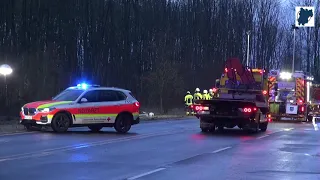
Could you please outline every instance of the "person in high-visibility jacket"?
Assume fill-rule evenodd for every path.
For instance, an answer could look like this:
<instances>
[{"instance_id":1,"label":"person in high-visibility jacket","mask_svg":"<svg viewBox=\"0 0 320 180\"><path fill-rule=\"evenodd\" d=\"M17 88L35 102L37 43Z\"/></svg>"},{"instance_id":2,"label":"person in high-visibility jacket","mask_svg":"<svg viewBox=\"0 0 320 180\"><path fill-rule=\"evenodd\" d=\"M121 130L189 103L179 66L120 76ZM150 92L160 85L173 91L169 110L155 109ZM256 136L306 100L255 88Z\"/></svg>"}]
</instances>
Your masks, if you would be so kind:
<instances>
[{"instance_id":1,"label":"person in high-visibility jacket","mask_svg":"<svg viewBox=\"0 0 320 180\"><path fill-rule=\"evenodd\" d=\"M193 97L190 92L191 91L187 91L187 94L186 94L184 99L185 103L186 111L186 115L188 115L192 114L192 111L191 106L193 103Z\"/></svg>"},{"instance_id":2,"label":"person in high-visibility jacket","mask_svg":"<svg viewBox=\"0 0 320 180\"><path fill-rule=\"evenodd\" d=\"M209 89L209 95L211 99L213 99L215 95L213 91L213 89Z\"/></svg>"},{"instance_id":3,"label":"person in high-visibility jacket","mask_svg":"<svg viewBox=\"0 0 320 180\"><path fill-rule=\"evenodd\" d=\"M197 100L202 99L202 93L201 95L200 90L201 89L197 88L196 87L194 95L194 99Z\"/></svg>"},{"instance_id":4,"label":"person in high-visibility jacket","mask_svg":"<svg viewBox=\"0 0 320 180\"><path fill-rule=\"evenodd\" d=\"M202 95L202 99L205 100L210 100L211 99L210 95L209 95L207 90L204 90Z\"/></svg>"}]
</instances>

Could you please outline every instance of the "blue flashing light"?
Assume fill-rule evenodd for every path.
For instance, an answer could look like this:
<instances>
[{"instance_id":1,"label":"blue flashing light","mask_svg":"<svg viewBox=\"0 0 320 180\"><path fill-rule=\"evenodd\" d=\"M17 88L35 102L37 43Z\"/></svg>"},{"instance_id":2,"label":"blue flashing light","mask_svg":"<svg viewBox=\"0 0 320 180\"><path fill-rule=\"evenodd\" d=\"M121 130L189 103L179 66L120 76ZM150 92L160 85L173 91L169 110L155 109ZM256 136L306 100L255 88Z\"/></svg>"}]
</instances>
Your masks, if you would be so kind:
<instances>
[{"instance_id":1,"label":"blue flashing light","mask_svg":"<svg viewBox=\"0 0 320 180\"><path fill-rule=\"evenodd\" d=\"M77 87L79 87L83 89L87 89L88 85L85 83L80 83L82 84L78 84Z\"/></svg>"}]
</instances>

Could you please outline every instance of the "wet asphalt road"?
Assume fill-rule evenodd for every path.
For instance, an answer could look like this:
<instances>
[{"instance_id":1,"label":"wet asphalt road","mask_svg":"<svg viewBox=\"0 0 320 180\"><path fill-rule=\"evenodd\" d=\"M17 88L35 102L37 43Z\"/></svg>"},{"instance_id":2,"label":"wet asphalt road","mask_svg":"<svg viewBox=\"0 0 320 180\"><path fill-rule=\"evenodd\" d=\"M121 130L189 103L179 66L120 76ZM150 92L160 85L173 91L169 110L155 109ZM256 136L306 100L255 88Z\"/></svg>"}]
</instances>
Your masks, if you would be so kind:
<instances>
[{"instance_id":1,"label":"wet asphalt road","mask_svg":"<svg viewBox=\"0 0 320 180\"><path fill-rule=\"evenodd\" d=\"M319 131L315 131L313 124L283 123L270 123L267 132L255 134L249 134L238 129L225 130L223 133L201 134L197 119L188 119L190 120L161 121L136 125L125 135L116 134L112 128L104 128L102 133L90 133L87 128L71 129L67 134L56 134L49 132L38 132L20 135L12 135L0 136L0 180L23 180L27 179L38 180L89 180L136 179L187 180L191 179L202 180L223 179L282 180L320 179L320 154Z\"/></svg>"}]
</instances>

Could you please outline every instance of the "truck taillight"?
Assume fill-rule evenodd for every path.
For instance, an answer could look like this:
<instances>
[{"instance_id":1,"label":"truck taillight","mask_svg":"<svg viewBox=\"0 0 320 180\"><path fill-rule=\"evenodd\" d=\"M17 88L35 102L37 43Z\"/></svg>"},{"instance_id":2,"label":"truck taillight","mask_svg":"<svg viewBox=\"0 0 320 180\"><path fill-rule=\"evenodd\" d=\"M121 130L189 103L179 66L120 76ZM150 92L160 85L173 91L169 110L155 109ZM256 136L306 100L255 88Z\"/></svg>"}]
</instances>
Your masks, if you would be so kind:
<instances>
[{"instance_id":1,"label":"truck taillight","mask_svg":"<svg viewBox=\"0 0 320 180\"><path fill-rule=\"evenodd\" d=\"M243 107L243 112L248 113L254 112L258 110L257 109L256 107L245 107L244 109Z\"/></svg>"},{"instance_id":2,"label":"truck taillight","mask_svg":"<svg viewBox=\"0 0 320 180\"><path fill-rule=\"evenodd\" d=\"M304 112L305 108L304 110L304 106L301 107L301 112Z\"/></svg>"},{"instance_id":3,"label":"truck taillight","mask_svg":"<svg viewBox=\"0 0 320 180\"><path fill-rule=\"evenodd\" d=\"M202 111L209 110L209 107L203 106L195 106L194 110L195 109L197 111Z\"/></svg>"}]
</instances>

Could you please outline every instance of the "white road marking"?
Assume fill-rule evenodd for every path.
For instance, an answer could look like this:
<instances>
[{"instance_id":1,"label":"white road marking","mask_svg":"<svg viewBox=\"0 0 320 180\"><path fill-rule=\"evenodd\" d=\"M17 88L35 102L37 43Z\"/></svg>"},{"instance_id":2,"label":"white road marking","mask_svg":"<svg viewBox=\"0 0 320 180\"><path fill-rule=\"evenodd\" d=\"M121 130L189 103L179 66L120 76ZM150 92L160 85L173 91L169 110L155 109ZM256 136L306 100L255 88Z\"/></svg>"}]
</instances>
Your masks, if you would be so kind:
<instances>
[{"instance_id":1,"label":"white road marking","mask_svg":"<svg viewBox=\"0 0 320 180\"><path fill-rule=\"evenodd\" d=\"M211 152L212 153L216 153L232 148L230 147L224 147L226 148L222 148Z\"/></svg>"},{"instance_id":2,"label":"white road marking","mask_svg":"<svg viewBox=\"0 0 320 180\"><path fill-rule=\"evenodd\" d=\"M134 180L142 177L145 176L158 172L167 169L165 168L159 168L157 169L143 173L129 178L126 180Z\"/></svg>"},{"instance_id":3,"label":"white road marking","mask_svg":"<svg viewBox=\"0 0 320 180\"><path fill-rule=\"evenodd\" d=\"M282 130L286 131L290 131L294 129L295 128L286 128Z\"/></svg>"},{"instance_id":4,"label":"white road marking","mask_svg":"<svg viewBox=\"0 0 320 180\"><path fill-rule=\"evenodd\" d=\"M274 134L277 133L284 131L285 130L278 130L280 131L276 131L268 133L268 135Z\"/></svg>"},{"instance_id":5,"label":"white road marking","mask_svg":"<svg viewBox=\"0 0 320 180\"><path fill-rule=\"evenodd\" d=\"M266 135L258 137L255 139L261 139L269 136L270 135Z\"/></svg>"},{"instance_id":6,"label":"white road marking","mask_svg":"<svg viewBox=\"0 0 320 180\"><path fill-rule=\"evenodd\" d=\"M64 152L69 151L86 148L100 146L109 144L114 143L124 142L126 141L143 139L152 137L157 136L169 135L174 134L188 130L192 129L194 128L189 128L191 129L186 129L179 131L176 130L172 131L167 131L142 135L133 136L121 138L117 138L108 140L93 142L67 146L56 148L47 149L40 151L30 153L26 153L18 154L2 157L0 157L0 162L7 161L9 161L23 159L35 157L41 157L51 155L60 152Z\"/></svg>"},{"instance_id":7,"label":"white road marking","mask_svg":"<svg viewBox=\"0 0 320 180\"><path fill-rule=\"evenodd\" d=\"M313 127L314 125L314 130L317 131L319 130L319 128L316 122L315 121L316 118L313 118L312 121Z\"/></svg>"},{"instance_id":8,"label":"white road marking","mask_svg":"<svg viewBox=\"0 0 320 180\"><path fill-rule=\"evenodd\" d=\"M8 140L4 140L6 139L2 140L0 138L0 143L6 143L10 141Z\"/></svg>"}]
</instances>

